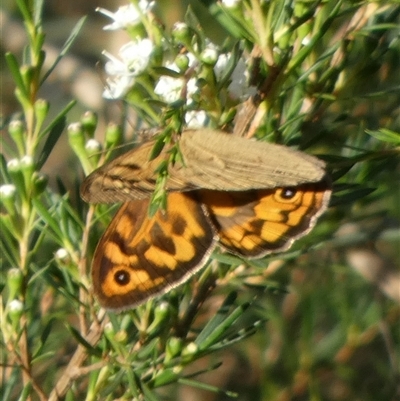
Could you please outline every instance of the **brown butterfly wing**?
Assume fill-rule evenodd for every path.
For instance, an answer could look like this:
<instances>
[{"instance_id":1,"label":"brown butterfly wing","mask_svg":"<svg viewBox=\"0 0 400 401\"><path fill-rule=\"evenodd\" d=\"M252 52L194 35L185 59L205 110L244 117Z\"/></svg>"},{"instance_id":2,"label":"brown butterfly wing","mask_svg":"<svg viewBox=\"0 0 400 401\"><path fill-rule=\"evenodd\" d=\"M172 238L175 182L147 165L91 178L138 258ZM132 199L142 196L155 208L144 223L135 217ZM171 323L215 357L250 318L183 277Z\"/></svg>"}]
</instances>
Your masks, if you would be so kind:
<instances>
[{"instance_id":1,"label":"brown butterfly wing","mask_svg":"<svg viewBox=\"0 0 400 401\"><path fill-rule=\"evenodd\" d=\"M108 309L115 310L129 309L158 294L164 293L188 279L193 274L205 264L214 247L214 232L201 206L190 193L173 193L168 195L168 204L165 212L159 210L153 218L148 217L149 200L126 202L118 211L102 237L96 249L92 266L92 274L94 290L101 305Z\"/></svg>"},{"instance_id":2,"label":"brown butterfly wing","mask_svg":"<svg viewBox=\"0 0 400 401\"><path fill-rule=\"evenodd\" d=\"M107 203L124 202L139 199L146 199L151 197L155 188L157 176L156 172L160 165L167 160L169 156L168 152L171 148L171 145L166 145L160 154L155 158L151 160L150 159L156 141L150 141L145 143L138 147L125 153L97 169L87 176L81 186L80 193L83 200L90 203ZM168 181L166 187L167 191L180 191L178 192L193 190L196 186L187 181L182 174L175 176L171 172L171 177ZM176 168L181 170L182 166L178 161L176 167L171 166L171 169Z\"/></svg>"},{"instance_id":3,"label":"brown butterfly wing","mask_svg":"<svg viewBox=\"0 0 400 401\"><path fill-rule=\"evenodd\" d=\"M229 191L240 191L253 189L282 187L320 181L325 176L324 163L314 157L287 147L243 138L212 130L203 129L184 131L179 142L183 163L179 161L169 167L169 175L166 185L166 191L189 191L200 188ZM156 171L160 164L168 159L172 145L168 143L155 159L149 160L156 141L150 141L122 155L91 173L81 185L81 198L90 203L103 203L124 202L132 200L150 198L155 188L157 175Z\"/></svg>"},{"instance_id":4,"label":"brown butterfly wing","mask_svg":"<svg viewBox=\"0 0 400 401\"><path fill-rule=\"evenodd\" d=\"M322 181L318 183L300 185L295 187L255 190L239 192L199 191L200 198L208 210L210 217L219 237L220 244L228 251L248 258L262 257L267 254L288 249L295 240L309 232L315 224L316 220L327 208L331 192L329 182Z\"/></svg>"},{"instance_id":5,"label":"brown butterfly wing","mask_svg":"<svg viewBox=\"0 0 400 401\"><path fill-rule=\"evenodd\" d=\"M300 184L321 181L325 175L325 166L324 162L308 154L284 146L272 144L260 141L255 141L212 130L203 129L183 132L179 144L185 166L179 170L179 164L171 173L171 177L179 177L197 187L215 190L236 191L294 186Z\"/></svg>"}]
</instances>

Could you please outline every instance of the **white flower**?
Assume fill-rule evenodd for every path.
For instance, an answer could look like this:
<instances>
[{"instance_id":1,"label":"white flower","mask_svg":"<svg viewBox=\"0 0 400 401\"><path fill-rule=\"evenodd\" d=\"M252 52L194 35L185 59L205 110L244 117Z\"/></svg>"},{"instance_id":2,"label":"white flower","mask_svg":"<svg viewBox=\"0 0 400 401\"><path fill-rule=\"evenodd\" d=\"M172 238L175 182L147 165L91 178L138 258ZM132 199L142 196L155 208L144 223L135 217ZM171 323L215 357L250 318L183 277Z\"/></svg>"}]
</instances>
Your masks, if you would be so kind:
<instances>
[{"instance_id":1,"label":"white flower","mask_svg":"<svg viewBox=\"0 0 400 401\"><path fill-rule=\"evenodd\" d=\"M68 251L64 248L59 248L55 253L55 258L61 261L63 261L68 260L69 256Z\"/></svg>"},{"instance_id":2,"label":"white flower","mask_svg":"<svg viewBox=\"0 0 400 401\"><path fill-rule=\"evenodd\" d=\"M213 51L217 53L217 55L220 51L220 47L216 44L206 39L206 49L205 47L204 51Z\"/></svg>"},{"instance_id":3,"label":"white flower","mask_svg":"<svg viewBox=\"0 0 400 401\"><path fill-rule=\"evenodd\" d=\"M110 30L125 29L129 27L135 26L139 24L141 20L141 15L147 13L154 7L155 1L140 0L138 6L138 7L133 4L122 6L114 13L106 9L100 7L95 10L110 18L115 21L111 24L107 25L102 29L106 30Z\"/></svg>"},{"instance_id":4,"label":"white flower","mask_svg":"<svg viewBox=\"0 0 400 401\"><path fill-rule=\"evenodd\" d=\"M214 72L217 79L218 80L220 80L222 77L227 66L229 59L229 55L227 54L220 54L216 63L214 67Z\"/></svg>"},{"instance_id":5,"label":"white flower","mask_svg":"<svg viewBox=\"0 0 400 401\"><path fill-rule=\"evenodd\" d=\"M139 5L140 10L144 13L151 11L154 8L155 2L156 1L140 0L138 5Z\"/></svg>"},{"instance_id":6,"label":"white flower","mask_svg":"<svg viewBox=\"0 0 400 401\"><path fill-rule=\"evenodd\" d=\"M175 78L168 76L162 76L157 83L154 90L156 94L160 96L164 101L168 103L172 103L180 99L183 92L185 81L183 78ZM198 91L197 80L198 79L192 78L186 83L186 104L192 104L192 96Z\"/></svg>"},{"instance_id":7,"label":"white flower","mask_svg":"<svg viewBox=\"0 0 400 401\"><path fill-rule=\"evenodd\" d=\"M16 299L13 299L9 304L9 308L10 312L19 312L23 310L23 303L20 301Z\"/></svg>"},{"instance_id":8,"label":"white flower","mask_svg":"<svg viewBox=\"0 0 400 401\"><path fill-rule=\"evenodd\" d=\"M106 88L103 93L104 98L113 100L121 98L126 94L133 85L135 81L134 77L128 76L118 76L120 77L107 78L106 83Z\"/></svg>"},{"instance_id":9,"label":"white flower","mask_svg":"<svg viewBox=\"0 0 400 401\"><path fill-rule=\"evenodd\" d=\"M167 62L165 65L166 68L175 72L179 73L180 70L176 63L174 61L173 63Z\"/></svg>"},{"instance_id":10,"label":"white flower","mask_svg":"<svg viewBox=\"0 0 400 401\"><path fill-rule=\"evenodd\" d=\"M311 41L311 39L309 35L305 36L301 42L302 45L305 46L309 45L309 44Z\"/></svg>"},{"instance_id":11,"label":"white flower","mask_svg":"<svg viewBox=\"0 0 400 401\"><path fill-rule=\"evenodd\" d=\"M249 80L249 73L246 67L246 63L244 59L240 58L237 63L230 77L231 81L227 89L229 93L233 98L242 100L256 94L256 88L253 86L249 86L248 82ZM221 79L223 76L229 62L230 54L221 54L219 57L217 62L214 67L214 71L217 79Z\"/></svg>"},{"instance_id":12,"label":"white flower","mask_svg":"<svg viewBox=\"0 0 400 401\"><path fill-rule=\"evenodd\" d=\"M132 41L122 46L119 52L120 60L104 50L103 54L111 60L106 63L105 68L106 72L110 75L127 75L136 76L145 70L149 62L154 46L150 39L141 39L143 40Z\"/></svg>"},{"instance_id":13,"label":"white flower","mask_svg":"<svg viewBox=\"0 0 400 401\"><path fill-rule=\"evenodd\" d=\"M186 104L189 105L193 102L193 97L199 90L199 89L196 78L192 78L187 82L186 89L187 93L186 94L187 99Z\"/></svg>"},{"instance_id":14,"label":"white flower","mask_svg":"<svg viewBox=\"0 0 400 401\"><path fill-rule=\"evenodd\" d=\"M233 8L237 6L239 4L240 0L222 0L222 4L226 7L229 8Z\"/></svg>"},{"instance_id":15,"label":"white flower","mask_svg":"<svg viewBox=\"0 0 400 401\"><path fill-rule=\"evenodd\" d=\"M142 73L148 66L154 46L150 39L142 39L134 42L132 41L122 46L119 52L120 60L104 50L103 54L110 60L106 63L105 68L106 72L113 77L107 78L107 89L103 92L103 97L111 99L115 99L124 96L134 83L134 77Z\"/></svg>"},{"instance_id":16,"label":"white flower","mask_svg":"<svg viewBox=\"0 0 400 401\"><path fill-rule=\"evenodd\" d=\"M207 125L206 124L208 120L207 115L204 110L198 110L200 111L192 110L194 111L190 111L186 112L185 117L186 127L194 129L202 128Z\"/></svg>"},{"instance_id":17,"label":"white flower","mask_svg":"<svg viewBox=\"0 0 400 401\"><path fill-rule=\"evenodd\" d=\"M180 78L175 78L168 76L161 76L157 83L155 87L154 92L162 98L165 102L170 103L177 101L180 97L183 87L184 81Z\"/></svg>"},{"instance_id":18,"label":"white flower","mask_svg":"<svg viewBox=\"0 0 400 401\"><path fill-rule=\"evenodd\" d=\"M164 101L168 103L172 103L180 99L185 81L184 78L176 78L168 76L161 76L158 81L154 90L156 94L160 96ZM197 80L198 79L192 78L186 83L186 88L187 102L190 103L192 95L198 91ZM193 53L188 52L183 55L187 57L187 67L192 68L195 64L197 60ZM166 62L165 67L175 72L179 73L181 70L175 62Z\"/></svg>"},{"instance_id":19,"label":"white flower","mask_svg":"<svg viewBox=\"0 0 400 401\"><path fill-rule=\"evenodd\" d=\"M235 98L242 99L256 94L256 88L253 86L249 86L248 82L249 80L249 73L246 67L245 61L241 58L238 62L231 76L231 82L228 88L229 93Z\"/></svg>"},{"instance_id":20,"label":"white flower","mask_svg":"<svg viewBox=\"0 0 400 401\"><path fill-rule=\"evenodd\" d=\"M15 185L11 184L5 184L0 186L0 193L1 197L8 198L6 199L11 198L15 195L16 189Z\"/></svg>"}]
</instances>

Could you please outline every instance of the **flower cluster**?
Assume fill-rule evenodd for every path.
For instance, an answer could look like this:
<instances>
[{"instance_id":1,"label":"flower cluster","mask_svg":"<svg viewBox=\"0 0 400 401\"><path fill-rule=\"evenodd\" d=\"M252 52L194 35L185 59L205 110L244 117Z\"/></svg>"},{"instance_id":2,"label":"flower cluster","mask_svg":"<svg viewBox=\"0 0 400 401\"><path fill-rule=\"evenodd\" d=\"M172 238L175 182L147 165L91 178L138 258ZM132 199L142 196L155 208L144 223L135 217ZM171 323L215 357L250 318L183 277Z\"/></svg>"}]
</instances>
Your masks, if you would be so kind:
<instances>
[{"instance_id":1,"label":"flower cluster","mask_svg":"<svg viewBox=\"0 0 400 401\"><path fill-rule=\"evenodd\" d=\"M150 98L172 107L178 103L182 105L185 112L185 121L188 127L200 127L208 124L210 113L215 115L217 110L221 113L228 103L232 105L255 94L256 88L248 86L249 74L245 59L229 52L225 52L205 38L199 41L190 26L182 22L175 24L171 37L167 37L152 15L154 1L141 0L137 3L121 7L114 13L104 9L97 9L104 15L112 19L112 23L103 28L107 30L124 29L133 37L132 41L121 47L118 58L107 52L102 53L108 58L105 69L109 76L104 94L105 98L114 99L127 97L140 87L142 98ZM158 42L151 38L161 38ZM143 89L146 93L143 97Z\"/></svg>"}]
</instances>

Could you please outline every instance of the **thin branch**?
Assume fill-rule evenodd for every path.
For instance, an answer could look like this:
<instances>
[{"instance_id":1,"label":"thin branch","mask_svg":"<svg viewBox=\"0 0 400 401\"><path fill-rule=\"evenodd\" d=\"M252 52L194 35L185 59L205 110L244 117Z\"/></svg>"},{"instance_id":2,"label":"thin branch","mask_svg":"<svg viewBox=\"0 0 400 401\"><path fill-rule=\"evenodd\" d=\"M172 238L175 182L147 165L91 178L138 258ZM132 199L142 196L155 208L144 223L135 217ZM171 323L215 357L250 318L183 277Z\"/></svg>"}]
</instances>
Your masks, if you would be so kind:
<instances>
[{"instance_id":1,"label":"thin branch","mask_svg":"<svg viewBox=\"0 0 400 401\"><path fill-rule=\"evenodd\" d=\"M90 371L101 367L103 364L96 364L92 366L83 368L82 365L88 356L88 351L84 346L80 344L72 357L63 374L59 379L49 397L49 401L59 400L63 398L75 379L84 375ZM81 286L79 291L80 307L79 319L80 325L80 332L83 338L93 347L97 344L103 332L103 322L105 315L105 311L101 310L94 318L89 330L87 328L86 312L88 303L88 295L85 288ZM79 272L81 277L87 277L86 257L91 224L94 213L94 208L92 205L87 212L85 227L82 237L82 241L81 256L78 265Z\"/></svg>"},{"instance_id":2,"label":"thin branch","mask_svg":"<svg viewBox=\"0 0 400 401\"><path fill-rule=\"evenodd\" d=\"M89 354L87 349L82 345L78 345L76 350L65 370L63 374L58 381L50 395L48 401L57 401L62 400L75 379L82 376L82 372L88 372L89 367L83 368L81 367L85 361ZM105 311L101 310L97 315L97 319L91 326L85 340L94 348L100 339L103 332L103 326L102 322L105 316Z\"/></svg>"},{"instance_id":3,"label":"thin branch","mask_svg":"<svg viewBox=\"0 0 400 401\"><path fill-rule=\"evenodd\" d=\"M79 273L81 278L87 278L87 257L86 259L91 223L93 218L94 212L94 206L90 206L88 212L86 216L85 228L82 237L81 257L78 263L78 267ZM79 297L80 303L79 314L80 330L82 334L86 335L87 331L87 326L86 313L88 301L88 295L85 286L80 286L79 291Z\"/></svg>"},{"instance_id":4,"label":"thin branch","mask_svg":"<svg viewBox=\"0 0 400 401\"><path fill-rule=\"evenodd\" d=\"M30 365L26 365L20 355L16 351L12 343L10 342L6 345L9 352L13 357L15 361L6 366L12 367L16 365L22 369L23 373L28 380L29 383L37 394L40 401L47 401L47 396L41 388L37 383L31 373L30 369ZM19 344L19 348L21 349L21 344Z\"/></svg>"}]
</instances>

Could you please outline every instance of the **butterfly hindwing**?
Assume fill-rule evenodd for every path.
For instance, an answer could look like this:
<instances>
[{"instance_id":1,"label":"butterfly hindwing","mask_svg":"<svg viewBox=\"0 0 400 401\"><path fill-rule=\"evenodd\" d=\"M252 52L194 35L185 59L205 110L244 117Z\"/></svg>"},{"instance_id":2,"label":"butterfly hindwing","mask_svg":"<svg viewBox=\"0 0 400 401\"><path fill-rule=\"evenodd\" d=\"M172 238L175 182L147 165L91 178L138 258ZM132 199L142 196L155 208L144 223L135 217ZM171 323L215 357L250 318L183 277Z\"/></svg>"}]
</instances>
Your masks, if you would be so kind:
<instances>
[{"instance_id":1,"label":"butterfly hindwing","mask_svg":"<svg viewBox=\"0 0 400 401\"><path fill-rule=\"evenodd\" d=\"M203 190L199 192L200 198L209 212L210 218L218 235L220 244L228 251L241 256L251 258L258 258L270 253L285 250L298 238L306 234L311 230L320 214L326 209L330 195L330 183L322 180L320 183L306 184L295 187L232 192L212 191Z\"/></svg>"},{"instance_id":2,"label":"butterfly hindwing","mask_svg":"<svg viewBox=\"0 0 400 401\"><path fill-rule=\"evenodd\" d=\"M168 197L168 203L165 211L160 210L152 217L148 216L149 200L125 202L118 211L102 237L96 249L92 266L92 274L94 289L100 303L108 309L119 310L130 308L157 294L163 293L183 282L205 264L215 244L214 232L201 206L190 193L170 193Z\"/></svg>"}]
</instances>

